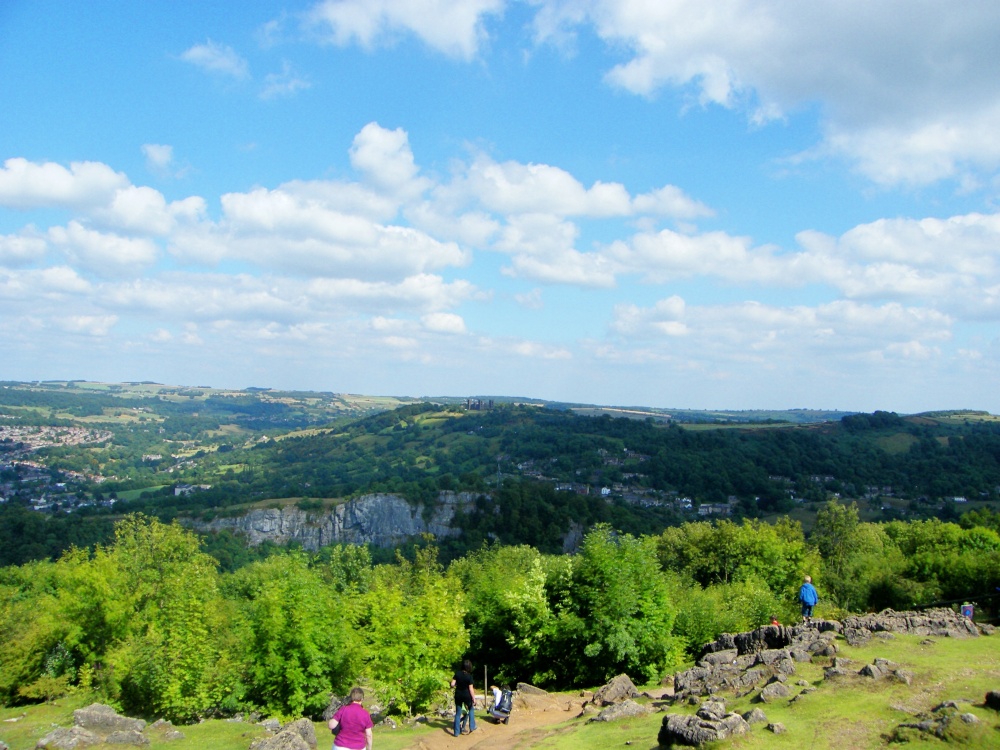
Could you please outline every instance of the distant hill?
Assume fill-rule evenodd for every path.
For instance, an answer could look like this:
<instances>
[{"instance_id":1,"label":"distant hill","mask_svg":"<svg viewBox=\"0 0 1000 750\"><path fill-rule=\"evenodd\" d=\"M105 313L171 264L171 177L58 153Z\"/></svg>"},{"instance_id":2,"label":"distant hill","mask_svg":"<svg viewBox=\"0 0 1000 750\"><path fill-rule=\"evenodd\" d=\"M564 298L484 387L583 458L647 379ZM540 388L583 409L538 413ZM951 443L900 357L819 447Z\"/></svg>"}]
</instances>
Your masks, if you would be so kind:
<instances>
[{"instance_id":1,"label":"distant hill","mask_svg":"<svg viewBox=\"0 0 1000 750\"><path fill-rule=\"evenodd\" d=\"M430 510L442 492L470 492L484 500L456 516L454 523L461 532L445 553L458 555L490 538L556 552L591 524L605 521L629 533L651 533L692 518L792 516L809 527L816 508L831 498L857 503L865 520L936 517L953 518L967 509L1000 504L1000 419L984 411L958 410L909 415L809 410L706 411L588 405L496 396L405 398L262 389L233 390L143 383L99 383L77 381L0 382L0 494L12 500L0 506L0 541L11 540L3 563L57 554L70 543L85 545L109 533L111 519L135 510L168 519L183 515L205 518L273 505L320 509L372 492L391 493ZM3 536L3 525L28 531Z\"/></svg>"}]
</instances>

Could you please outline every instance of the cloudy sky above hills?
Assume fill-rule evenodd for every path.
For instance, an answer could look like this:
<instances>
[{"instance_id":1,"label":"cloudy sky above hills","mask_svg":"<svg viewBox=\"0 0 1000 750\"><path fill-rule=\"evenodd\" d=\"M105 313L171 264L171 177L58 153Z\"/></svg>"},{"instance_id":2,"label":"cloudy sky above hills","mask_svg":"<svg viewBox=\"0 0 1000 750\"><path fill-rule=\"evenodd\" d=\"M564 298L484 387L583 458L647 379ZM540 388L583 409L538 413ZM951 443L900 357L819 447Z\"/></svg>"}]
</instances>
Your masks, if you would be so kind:
<instances>
[{"instance_id":1,"label":"cloudy sky above hills","mask_svg":"<svg viewBox=\"0 0 1000 750\"><path fill-rule=\"evenodd\" d=\"M723 0L331 0L323 2L184 2L86 3L7 0L0 16L0 379L142 380L223 387L265 386L392 395L515 395L606 404L697 408L1000 409L1000 5L976 2Z\"/></svg>"}]
</instances>

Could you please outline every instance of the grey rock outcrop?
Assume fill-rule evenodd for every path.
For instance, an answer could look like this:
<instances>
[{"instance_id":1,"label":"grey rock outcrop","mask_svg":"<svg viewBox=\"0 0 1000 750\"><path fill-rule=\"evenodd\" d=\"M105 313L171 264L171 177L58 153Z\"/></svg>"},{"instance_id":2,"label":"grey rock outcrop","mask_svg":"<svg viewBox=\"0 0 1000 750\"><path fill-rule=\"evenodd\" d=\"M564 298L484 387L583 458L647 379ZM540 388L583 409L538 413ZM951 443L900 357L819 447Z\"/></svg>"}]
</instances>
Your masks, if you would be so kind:
<instances>
[{"instance_id":1,"label":"grey rock outcrop","mask_svg":"<svg viewBox=\"0 0 1000 750\"><path fill-rule=\"evenodd\" d=\"M74 711L74 726L69 728L58 728L41 738L35 748L53 748L59 750L71 750L104 743L138 746L147 746L150 740L142 733L147 723L140 719L135 719L119 715L112 707L102 704L93 704L85 708Z\"/></svg>"},{"instance_id":2,"label":"grey rock outcrop","mask_svg":"<svg viewBox=\"0 0 1000 750\"><path fill-rule=\"evenodd\" d=\"M122 732L133 731L141 733L147 724L144 720L131 718L119 715L112 707L102 704L91 704L91 705L73 712L75 725L89 730L97 734L106 736L116 732Z\"/></svg>"},{"instance_id":3,"label":"grey rock outcrop","mask_svg":"<svg viewBox=\"0 0 1000 750\"><path fill-rule=\"evenodd\" d=\"M426 519L422 507L410 503L400 495L385 493L369 494L338 505L326 513L305 511L295 506L253 510L241 516L216 518L211 521L190 521L198 531L218 531L225 530L244 535L252 547L268 541L278 544L298 543L310 551L333 543L370 544L380 547L392 547L427 532L439 538L454 537L460 532L451 526L456 511L473 503L479 495L474 493L441 492L432 513Z\"/></svg>"},{"instance_id":4,"label":"grey rock outcrop","mask_svg":"<svg viewBox=\"0 0 1000 750\"><path fill-rule=\"evenodd\" d=\"M605 722L614 721L624 718L646 715L650 711L647 707L636 702L630 699L627 699L620 702L609 705L588 721L601 721Z\"/></svg>"},{"instance_id":5,"label":"grey rock outcrop","mask_svg":"<svg viewBox=\"0 0 1000 750\"><path fill-rule=\"evenodd\" d=\"M950 637L977 637L981 634L975 624L967 617L946 608L937 608L918 612L899 612L889 609L884 610L878 613L846 617L843 622L843 633L848 642L853 645L860 645L875 635L889 633L906 633L929 636Z\"/></svg>"},{"instance_id":6,"label":"grey rock outcrop","mask_svg":"<svg viewBox=\"0 0 1000 750\"><path fill-rule=\"evenodd\" d=\"M639 692L631 679L626 674L619 674L596 692L593 698L593 703L599 706L608 706L627 699L633 699L639 697Z\"/></svg>"},{"instance_id":7,"label":"grey rock outcrop","mask_svg":"<svg viewBox=\"0 0 1000 750\"><path fill-rule=\"evenodd\" d=\"M697 666L673 676L675 700L710 695L727 690L739 695L745 695L776 676L784 678L795 673L795 663L809 661L815 656L830 656L836 653L835 639L841 624L834 621L816 621L810 626L796 626L788 627L768 626L745 633L721 635L717 640L704 646ZM780 692L776 687L771 693Z\"/></svg>"},{"instance_id":8,"label":"grey rock outcrop","mask_svg":"<svg viewBox=\"0 0 1000 750\"><path fill-rule=\"evenodd\" d=\"M91 731L78 726L66 728L57 728L40 739L35 745L36 749L74 750L100 744L104 738Z\"/></svg>"},{"instance_id":9,"label":"grey rock outcrop","mask_svg":"<svg viewBox=\"0 0 1000 750\"><path fill-rule=\"evenodd\" d=\"M926 736L947 740L952 733L952 726L957 723L964 724L971 724L980 722L977 716L968 712L963 712L956 701L948 701L941 704L928 713L919 715L917 721L900 723L889 736L890 742L905 742Z\"/></svg>"},{"instance_id":10,"label":"grey rock outcrop","mask_svg":"<svg viewBox=\"0 0 1000 750\"><path fill-rule=\"evenodd\" d=\"M250 744L249 750L310 750L309 745L297 733L290 731L282 731L274 736L257 740Z\"/></svg>"},{"instance_id":11,"label":"grey rock outcrop","mask_svg":"<svg viewBox=\"0 0 1000 750\"><path fill-rule=\"evenodd\" d=\"M282 728L281 732L294 732L302 738L310 748L316 748L317 742L314 725L309 719L301 718L286 725Z\"/></svg>"},{"instance_id":12,"label":"grey rock outcrop","mask_svg":"<svg viewBox=\"0 0 1000 750\"><path fill-rule=\"evenodd\" d=\"M514 692L513 701L515 709L530 710L562 710L563 706L557 698L541 688L525 683L518 683Z\"/></svg>"},{"instance_id":13,"label":"grey rock outcrop","mask_svg":"<svg viewBox=\"0 0 1000 750\"><path fill-rule=\"evenodd\" d=\"M789 688L784 684L780 682L773 682L762 689L759 697L762 702L767 703L772 703L783 698L787 698L790 694Z\"/></svg>"},{"instance_id":14,"label":"grey rock outcrop","mask_svg":"<svg viewBox=\"0 0 1000 750\"><path fill-rule=\"evenodd\" d=\"M251 743L249 750L315 750L317 743L314 726L310 720L302 718L285 725L273 736L256 740Z\"/></svg>"},{"instance_id":15,"label":"grey rock outcrop","mask_svg":"<svg viewBox=\"0 0 1000 750\"><path fill-rule=\"evenodd\" d=\"M667 714L664 718L657 739L661 747L669 748L677 746L687 746L694 747L750 732L750 725L737 713L726 713L725 704L719 701L710 701L702 704L695 716L672 714Z\"/></svg>"},{"instance_id":16,"label":"grey rock outcrop","mask_svg":"<svg viewBox=\"0 0 1000 750\"><path fill-rule=\"evenodd\" d=\"M149 745L149 739L139 731L133 729L128 730L119 730L111 733L105 737L104 743L115 745L127 745L143 747Z\"/></svg>"}]
</instances>

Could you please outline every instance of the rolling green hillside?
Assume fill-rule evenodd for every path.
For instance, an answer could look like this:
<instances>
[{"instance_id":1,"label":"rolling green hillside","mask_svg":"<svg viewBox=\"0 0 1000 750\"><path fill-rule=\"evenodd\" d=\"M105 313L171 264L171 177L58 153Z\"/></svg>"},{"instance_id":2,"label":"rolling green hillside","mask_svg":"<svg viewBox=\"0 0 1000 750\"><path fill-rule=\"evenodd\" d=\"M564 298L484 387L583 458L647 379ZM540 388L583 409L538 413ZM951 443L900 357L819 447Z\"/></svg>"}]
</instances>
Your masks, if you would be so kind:
<instances>
[{"instance_id":1,"label":"rolling green hillside","mask_svg":"<svg viewBox=\"0 0 1000 750\"><path fill-rule=\"evenodd\" d=\"M480 398L399 399L328 393L279 392L261 388L234 391L144 383L110 384L63 381L0 384L0 452L5 497L0 517L1 564L55 555L69 545L106 540L113 518L138 510L167 520L182 515L211 516L275 504L318 508L371 492L392 492L429 507L443 489L481 493L482 502L455 520L465 533L443 552L451 558L492 539L559 552L572 530L605 521L629 533L653 533L709 510L713 516L774 518L788 513L810 528L818 505L831 498L857 502L863 520L957 516L964 511L994 505L1000 498L1000 421L985 412L957 411L904 416L883 412L866 415L799 410L787 412L700 412L545 403L526 399Z\"/></svg>"}]
</instances>

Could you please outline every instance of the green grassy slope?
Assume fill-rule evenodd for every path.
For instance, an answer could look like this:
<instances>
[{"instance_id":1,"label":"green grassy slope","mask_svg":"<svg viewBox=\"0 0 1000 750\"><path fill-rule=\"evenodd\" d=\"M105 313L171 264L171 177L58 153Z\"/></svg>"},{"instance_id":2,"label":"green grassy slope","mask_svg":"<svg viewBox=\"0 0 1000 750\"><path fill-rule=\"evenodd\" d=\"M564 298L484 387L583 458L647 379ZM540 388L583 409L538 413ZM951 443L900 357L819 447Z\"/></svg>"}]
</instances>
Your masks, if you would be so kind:
<instances>
[{"instance_id":1,"label":"green grassy slope","mask_svg":"<svg viewBox=\"0 0 1000 750\"><path fill-rule=\"evenodd\" d=\"M877 658L886 658L915 674L912 684L876 682L857 676L823 680L826 658L811 664L798 664L788 683L796 695L803 689L795 683L802 679L817 689L795 701L786 700L766 705L755 703L752 696L736 699L726 695L728 708L741 714L756 706L762 708L770 721L783 723L788 732L777 736L758 723L750 735L726 741L720 746L737 750L780 749L853 750L888 747L890 734L902 722L914 722L944 701L960 701L961 711L976 715L980 723L968 725L956 721L956 730L948 738L948 746L986 750L1000 746L1000 714L983 706L985 692L1000 689L1000 641L997 636L965 640L902 635L887 640L875 639L861 647L853 647L838 639L842 657L850 658L858 669ZM518 749L595 750L622 746L651 750L657 747L657 734L664 714L657 710L644 718L608 723L588 723L583 719L566 719L562 712L553 713L553 723L517 736ZM0 709L0 737L14 750L28 750L55 725L70 726L73 710L90 702L90 697L78 695L58 700L58 704ZM243 750L264 731L253 724L214 720L180 728L186 739L167 743L151 731L151 748ZM377 729L375 745L380 750L415 748L443 734L439 720L425 727L391 730ZM670 712L693 713L697 707L686 705L667 708ZM328 742L324 726L316 724L321 747ZM928 745L940 740L924 740Z\"/></svg>"}]
</instances>

